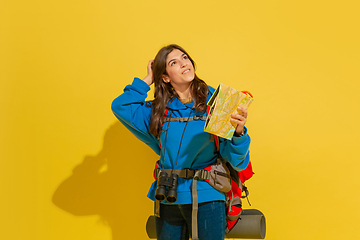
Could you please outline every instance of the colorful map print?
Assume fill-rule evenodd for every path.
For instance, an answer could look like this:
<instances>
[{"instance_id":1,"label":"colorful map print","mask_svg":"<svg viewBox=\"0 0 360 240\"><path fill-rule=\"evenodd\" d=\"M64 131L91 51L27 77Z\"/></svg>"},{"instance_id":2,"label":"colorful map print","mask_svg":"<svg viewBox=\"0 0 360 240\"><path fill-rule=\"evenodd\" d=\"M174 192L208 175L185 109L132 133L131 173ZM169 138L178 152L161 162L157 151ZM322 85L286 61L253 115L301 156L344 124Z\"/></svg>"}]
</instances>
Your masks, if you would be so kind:
<instances>
[{"instance_id":1,"label":"colorful map print","mask_svg":"<svg viewBox=\"0 0 360 240\"><path fill-rule=\"evenodd\" d=\"M250 95L243 93L221 83L220 83L218 87L209 101L208 104L210 107L210 111L207 118L204 130L208 132L227 139L231 140L235 131L235 128L230 121L231 113L237 113L237 107L241 106L246 109L247 109L253 100L253 99Z\"/></svg>"}]
</instances>

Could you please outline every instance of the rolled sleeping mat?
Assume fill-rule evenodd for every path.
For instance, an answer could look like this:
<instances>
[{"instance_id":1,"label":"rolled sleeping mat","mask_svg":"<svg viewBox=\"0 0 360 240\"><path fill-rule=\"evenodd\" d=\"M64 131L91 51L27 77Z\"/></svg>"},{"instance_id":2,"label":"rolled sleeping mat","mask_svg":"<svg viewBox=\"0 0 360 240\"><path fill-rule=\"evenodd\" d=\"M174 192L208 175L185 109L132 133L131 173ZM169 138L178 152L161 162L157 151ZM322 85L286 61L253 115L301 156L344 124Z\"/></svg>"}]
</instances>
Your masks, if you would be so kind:
<instances>
[{"instance_id":1,"label":"rolled sleeping mat","mask_svg":"<svg viewBox=\"0 0 360 240\"><path fill-rule=\"evenodd\" d=\"M226 234L226 238L232 238L253 239L263 239L265 238L266 230L266 223L264 214L260 211L256 209L243 209L239 219L235 226L231 229L229 233Z\"/></svg>"},{"instance_id":2,"label":"rolled sleeping mat","mask_svg":"<svg viewBox=\"0 0 360 240\"><path fill-rule=\"evenodd\" d=\"M266 232L266 226L265 217L261 211L254 209L243 209L242 213L239 220L230 232L226 234L226 238L233 238L254 239L264 239ZM155 216L149 216L146 226L146 230L149 238L152 239L156 239Z\"/></svg>"},{"instance_id":3,"label":"rolled sleeping mat","mask_svg":"<svg viewBox=\"0 0 360 240\"><path fill-rule=\"evenodd\" d=\"M156 232L155 221L155 217L154 215L150 215L148 219L146 225L146 231L148 235L149 238L152 239L156 239Z\"/></svg>"}]
</instances>

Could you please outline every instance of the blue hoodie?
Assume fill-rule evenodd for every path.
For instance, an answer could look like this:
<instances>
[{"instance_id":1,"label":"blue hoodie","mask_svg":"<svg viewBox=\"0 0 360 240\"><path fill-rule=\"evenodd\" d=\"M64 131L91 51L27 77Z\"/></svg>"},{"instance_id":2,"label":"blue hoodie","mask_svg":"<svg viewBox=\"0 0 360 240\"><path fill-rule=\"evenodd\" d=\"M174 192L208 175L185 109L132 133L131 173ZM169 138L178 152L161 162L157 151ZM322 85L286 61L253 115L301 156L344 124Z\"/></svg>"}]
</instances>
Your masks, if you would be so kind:
<instances>
[{"instance_id":1,"label":"blue hoodie","mask_svg":"<svg viewBox=\"0 0 360 240\"><path fill-rule=\"evenodd\" d=\"M216 162L217 157L215 144L212 135L204 131L205 120L197 120L186 122L173 121L164 123L162 132L160 136L161 147L160 149L159 141L154 135L150 133L150 121L152 109L150 103L145 101L147 93L150 89L147 83L136 77L132 84L125 87L124 92L112 102L112 111L122 124L134 134L139 139L149 146L156 154L160 155L161 169L202 169ZM220 154L226 160L238 171L245 169L249 162L249 152L250 138L245 127L245 134L239 138L235 136L230 140L220 138ZM193 103L184 104L176 98L167 105L169 110L167 116L175 117L206 116L206 112L201 113L196 111ZM197 182L197 191L199 203L220 200L225 200L225 194L215 189L206 182L201 180ZM192 188L192 179L188 179L178 178L177 201L173 204L192 204L191 192ZM149 191L148 196L151 200L155 201L155 192L157 183L156 179L152 184ZM214 88L209 87L208 100L214 92ZM170 204L166 200L161 203Z\"/></svg>"}]
</instances>

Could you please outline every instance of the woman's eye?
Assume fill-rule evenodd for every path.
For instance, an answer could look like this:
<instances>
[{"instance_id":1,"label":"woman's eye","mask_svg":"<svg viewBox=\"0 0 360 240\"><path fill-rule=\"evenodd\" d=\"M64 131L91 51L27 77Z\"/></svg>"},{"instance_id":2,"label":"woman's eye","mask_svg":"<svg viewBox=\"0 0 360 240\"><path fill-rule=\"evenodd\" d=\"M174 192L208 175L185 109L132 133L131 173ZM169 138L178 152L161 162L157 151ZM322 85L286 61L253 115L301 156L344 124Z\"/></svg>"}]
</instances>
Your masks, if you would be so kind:
<instances>
[{"instance_id":1,"label":"woman's eye","mask_svg":"<svg viewBox=\"0 0 360 240\"><path fill-rule=\"evenodd\" d=\"M174 60L171 64L171 66L175 65L176 62Z\"/></svg>"},{"instance_id":2,"label":"woman's eye","mask_svg":"<svg viewBox=\"0 0 360 240\"><path fill-rule=\"evenodd\" d=\"M186 55L182 58L186 60L187 58L188 60L188 55L187 57Z\"/></svg>"}]
</instances>

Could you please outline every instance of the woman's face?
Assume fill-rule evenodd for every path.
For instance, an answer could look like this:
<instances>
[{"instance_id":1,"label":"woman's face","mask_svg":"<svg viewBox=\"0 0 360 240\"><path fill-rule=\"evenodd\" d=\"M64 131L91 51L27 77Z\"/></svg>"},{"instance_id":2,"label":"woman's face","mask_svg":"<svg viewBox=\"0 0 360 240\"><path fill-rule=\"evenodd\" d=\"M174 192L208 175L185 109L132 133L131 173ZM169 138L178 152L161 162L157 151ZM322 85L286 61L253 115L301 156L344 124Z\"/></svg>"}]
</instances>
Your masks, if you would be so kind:
<instances>
[{"instance_id":1,"label":"woman's face","mask_svg":"<svg viewBox=\"0 0 360 240\"><path fill-rule=\"evenodd\" d=\"M195 76L194 66L187 55L181 51L177 49L174 49L173 51L168 54L166 61L166 70L168 74L168 75L163 74L163 81L167 83L171 82L170 83L175 90L181 89L190 85Z\"/></svg>"}]
</instances>

